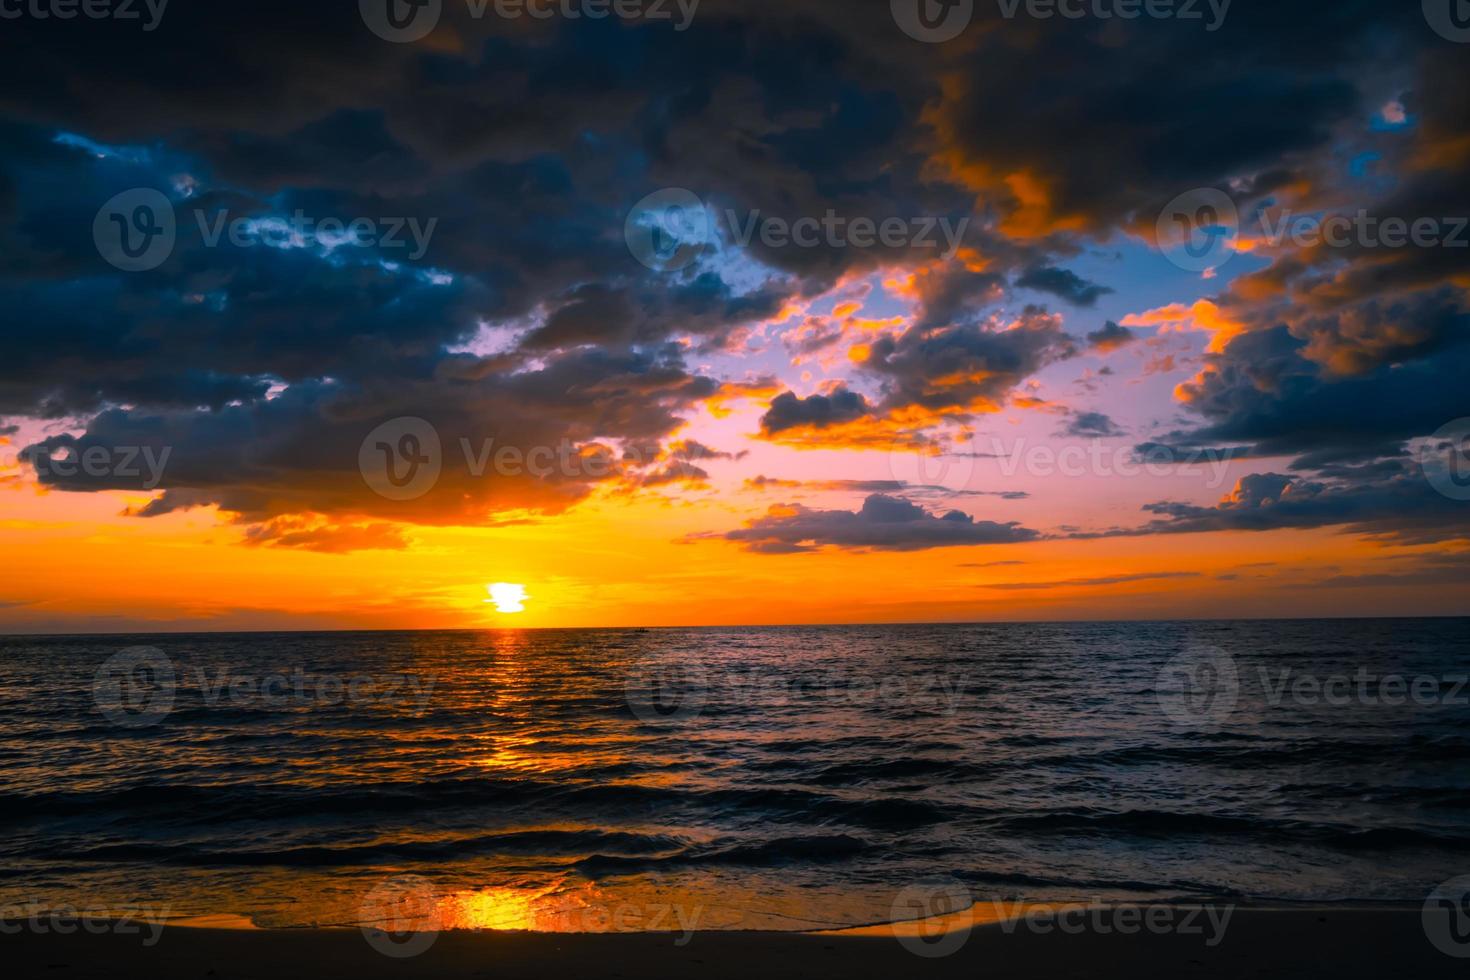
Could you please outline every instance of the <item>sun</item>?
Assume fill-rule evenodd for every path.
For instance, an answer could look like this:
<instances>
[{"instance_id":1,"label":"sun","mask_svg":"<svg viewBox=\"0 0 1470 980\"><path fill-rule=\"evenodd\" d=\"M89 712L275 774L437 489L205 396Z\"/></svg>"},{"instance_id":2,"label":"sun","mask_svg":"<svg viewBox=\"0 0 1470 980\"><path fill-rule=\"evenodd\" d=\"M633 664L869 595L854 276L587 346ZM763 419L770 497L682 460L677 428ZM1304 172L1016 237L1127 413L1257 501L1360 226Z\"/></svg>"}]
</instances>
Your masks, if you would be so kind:
<instances>
[{"instance_id":1,"label":"sun","mask_svg":"<svg viewBox=\"0 0 1470 980\"><path fill-rule=\"evenodd\" d=\"M486 586L491 597L483 601L495 604L497 612L504 613L519 613L524 611L524 603L529 597L526 592L524 585L512 583L495 583Z\"/></svg>"}]
</instances>

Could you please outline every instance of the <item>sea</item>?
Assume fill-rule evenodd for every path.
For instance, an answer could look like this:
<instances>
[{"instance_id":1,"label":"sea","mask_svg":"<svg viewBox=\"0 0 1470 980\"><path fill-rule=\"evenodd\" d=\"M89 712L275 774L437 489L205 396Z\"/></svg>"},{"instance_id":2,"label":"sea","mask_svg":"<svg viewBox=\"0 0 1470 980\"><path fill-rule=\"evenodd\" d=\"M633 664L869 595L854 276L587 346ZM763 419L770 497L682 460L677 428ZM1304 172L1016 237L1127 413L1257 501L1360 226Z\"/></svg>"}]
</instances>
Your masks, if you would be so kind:
<instances>
[{"instance_id":1,"label":"sea","mask_svg":"<svg viewBox=\"0 0 1470 980\"><path fill-rule=\"evenodd\" d=\"M44 636L0 637L0 909L166 910L170 919L218 916L262 928L364 925L410 894L445 928L575 931L698 929L823 930L886 922L973 903L1049 902L1420 903L1439 883L1470 871L1470 619L1382 619L1352 620Z\"/></svg>"}]
</instances>

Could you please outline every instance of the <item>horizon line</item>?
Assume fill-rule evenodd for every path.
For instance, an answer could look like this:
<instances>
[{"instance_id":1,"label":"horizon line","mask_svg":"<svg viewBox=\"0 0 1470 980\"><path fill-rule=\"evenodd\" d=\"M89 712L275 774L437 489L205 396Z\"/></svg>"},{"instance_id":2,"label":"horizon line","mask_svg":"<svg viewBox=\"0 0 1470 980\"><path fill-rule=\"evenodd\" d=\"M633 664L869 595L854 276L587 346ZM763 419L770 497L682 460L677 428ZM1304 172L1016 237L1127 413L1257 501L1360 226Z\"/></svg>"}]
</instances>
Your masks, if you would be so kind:
<instances>
[{"instance_id":1,"label":"horizon line","mask_svg":"<svg viewBox=\"0 0 1470 980\"><path fill-rule=\"evenodd\" d=\"M529 632L578 631L781 629L846 629L872 627L972 626L1117 625L1209 623L1386 621L1470 619L1470 612L1460 614L1224 617L1186 617L1167 619L1142 618L1100 619L1089 618L1038 620L972 620L782 623L726 623L687 625L569 626L511 626L408 628L280 629L188 630L52 632L0 633L0 639L35 637L100 637L194 635L345 634L380 633L460 633L514 631Z\"/></svg>"}]
</instances>

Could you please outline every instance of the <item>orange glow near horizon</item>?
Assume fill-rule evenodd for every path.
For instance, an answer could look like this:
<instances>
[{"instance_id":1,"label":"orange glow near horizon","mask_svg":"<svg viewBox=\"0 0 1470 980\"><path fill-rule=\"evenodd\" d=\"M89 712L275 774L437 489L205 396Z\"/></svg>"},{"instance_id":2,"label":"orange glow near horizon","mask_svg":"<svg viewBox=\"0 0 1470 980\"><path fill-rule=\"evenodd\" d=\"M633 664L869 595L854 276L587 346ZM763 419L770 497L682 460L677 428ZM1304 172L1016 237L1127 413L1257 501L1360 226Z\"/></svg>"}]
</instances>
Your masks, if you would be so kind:
<instances>
[{"instance_id":1,"label":"orange glow near horizon","mask_svg":"<svg viewBox=\"0 0 1470 980\"><path fill-rule=\"evenodd\" d=\"M794 491L778 490L773 502L736 484L688 498L639 497L589 501L554 520L495 528L407 528L408 549L334 554L240 545L238 529L220 523L212 511L190 511L142 521L117 515L137 495L0 492L20 504L0 526L0 539L12 560L0 568L0 628L13 632L123 632L274 629L483 628L505 625L476 576L488 561L537 600L513 615L517 627L560 627L1078 619L1333 616L1348 608L1364 616L1453 612L1457 591L1423 586L1321 589L1321 580L1376 571L1426 552L1367 541L1330 529L1256 534L1243 532L1050 541L904 552L822 550L794 555L755 554L726 541L696 538L714 526L732 528Z\"/></svg>"}]
</instances>

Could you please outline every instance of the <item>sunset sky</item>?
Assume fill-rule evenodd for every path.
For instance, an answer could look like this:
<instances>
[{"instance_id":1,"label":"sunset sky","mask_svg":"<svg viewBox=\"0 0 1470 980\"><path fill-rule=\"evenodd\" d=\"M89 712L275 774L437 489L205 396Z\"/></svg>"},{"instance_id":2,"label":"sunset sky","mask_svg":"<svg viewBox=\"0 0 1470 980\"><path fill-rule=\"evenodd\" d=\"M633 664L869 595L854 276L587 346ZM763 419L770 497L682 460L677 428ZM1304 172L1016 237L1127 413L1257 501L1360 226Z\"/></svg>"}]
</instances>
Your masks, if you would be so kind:
<instances>
[{"instance_id":1,"label":"sunset sky","mask_svg":"<svg viewBox=\"0 0 1470 980\"><path fill-rule=\"evenodd\" d=\"M0 443L0 632L463 627L1470 614L1470 503L1442 490L1452 459L1435 448L1470 433L1470 231L1470 51L1430 27L1418 3L1234 3L1217 30L1186 20L1006 19L982 2L965 30L942 44L909 36L886 2L702 0L691 20L475 17L451 0L425 37L396 43L376 35L353 3L175 3L153 30L106 21L5 22L27 38L0 67ZM155 266L127 271L105 241L115 215L132 224L140 188L166 198L177 237ZM1445 240L1432 245L1271 235L1273 227L1364 213L1374 219L1433 219ZM1157 239L1178 199L1227 201L1239 219L1203 262ZM424 449L419 419L439 442L423 492L383 494L377 447ZM741 229L831 216L853 235L804 245ZM503 448L553 461L549 471L493 461ZM860 248L859 219L905 231ZM361 219L374 241L346 241L340 227ZM92 473L64 461L94 447Z\"/></svg>"}]
</instances>

